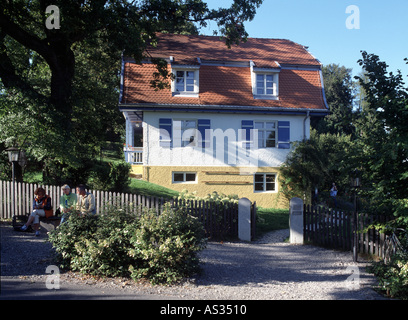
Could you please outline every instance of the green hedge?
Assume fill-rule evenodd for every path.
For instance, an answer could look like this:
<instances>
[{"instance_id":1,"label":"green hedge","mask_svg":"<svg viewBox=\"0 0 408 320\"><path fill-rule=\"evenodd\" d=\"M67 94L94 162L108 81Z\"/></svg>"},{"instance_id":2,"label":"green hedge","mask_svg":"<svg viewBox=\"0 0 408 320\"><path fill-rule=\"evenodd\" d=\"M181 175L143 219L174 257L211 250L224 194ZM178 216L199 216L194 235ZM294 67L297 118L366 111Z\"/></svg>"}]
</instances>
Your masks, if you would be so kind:
<instances>
[{"instance_id":1,"label":"green hedge","mask_svg":"<svg viewBox=\"0 0 408 320\"><path fill-rule=\"evenodd\" d=\"M62 268L87 274L101 276L120 276L131 277L135 279L145 278L154 283L174 283L199 271L199 260L196 254L205 248L206 242L202 225L196 218L188 214L182 209L175 210L167 206L159 216L155 211L146 209L140 214L136 215L123 208L110 208L108 212L102 215L90 216L81 216L76 213L70 215L67 221L54 231L49 234L49 240L58 253L58 259Z\"/></svg>"}]
</instances>

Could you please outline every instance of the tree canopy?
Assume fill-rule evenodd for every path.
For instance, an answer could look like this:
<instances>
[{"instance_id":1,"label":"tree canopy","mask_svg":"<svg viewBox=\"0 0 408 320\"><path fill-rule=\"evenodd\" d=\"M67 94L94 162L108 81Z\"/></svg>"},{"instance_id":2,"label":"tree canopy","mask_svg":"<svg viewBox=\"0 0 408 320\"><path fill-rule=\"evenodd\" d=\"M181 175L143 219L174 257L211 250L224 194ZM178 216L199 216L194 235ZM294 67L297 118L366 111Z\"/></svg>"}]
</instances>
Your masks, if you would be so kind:
<instances>
[{"instance_id":1,"label":"tree canopy","mask_svg":"<svg viewBox=\"0 0 408 320\"><path fill-rule=\"evenodd\" d=\"M322 69L326 99L330 112L330 114L324 118L312 119L312 126L317 129L319 133L344 134L349 135L354 133L353 118L354 85L352 78L352 70L337 64L324 65Z\"/></svg>"}]
</instances>

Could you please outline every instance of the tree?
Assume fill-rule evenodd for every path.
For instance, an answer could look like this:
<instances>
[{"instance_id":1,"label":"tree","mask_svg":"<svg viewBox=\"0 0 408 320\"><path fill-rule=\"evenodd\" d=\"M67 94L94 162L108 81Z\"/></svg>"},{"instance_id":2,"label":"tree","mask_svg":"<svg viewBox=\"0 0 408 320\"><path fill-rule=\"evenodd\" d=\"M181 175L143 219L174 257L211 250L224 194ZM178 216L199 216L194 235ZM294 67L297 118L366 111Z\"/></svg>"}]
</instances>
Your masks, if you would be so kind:
<instances>
[{"instance_id":1,"label":"tree","mask_svg":"<svg viewBox=\"0 0 408 320\"><path fill-rule=\"evenodd\" d=\"M374 209L384 213L394 213L401 218L405 215L404 222L408 224L408 211L406 190L408 189L408 129L406 125L408 118L408 88L404 87L403 79L400 70L396 74L387 71L387 63L380 61L379 56L363 51L359 63L365 71L365 77L357 77L366 94L366 106L357 125L361 167L364 176L366 195L372 200Z\"/></svg>"},{"instance_id":2,"label":"tree","mask_svg":"<svg viewBox=\"0 0 408 320\"><path fill-rule=\"evenodd\" d=\"M247 36L243 23L253 18L263 0L235 0L230 7L211 11L203 0L146 0L140 1L114 0L93 0L89 1L71 0L23 0L17 1L5 0L0 3L0 110L3 126L7 128L0 140L20 144L25 141L30 141L30 148L36 159L57 167L57 171L80 168L96 152L103 140L100 136L106 126L109 115L117 120L111 129L116 131L119 115L116 107L119 84L120 54L131 56L138 62L146 56L146 46L155 45L157 32L187 33L195 32L209 20L217 21L221 34L225 37L226 45L231 46L245 40ZM50 29L46 22L49 17L46 10L49 5L55 5L60 16L60 29ZM27 122L28 138L16 128L8 127L8 121L18 115L21 125ZM48 142L40 144L43 139Z\"/></svg>"},{"instance_id":3,"label":"tree","mask_svg":"<svg viewBox=\"0 0 408 320\"><path fill-rule=\"evenodd\" d=\"M287 159L280 169L280 173L281 191L287 199L294 197L301 197L310 202L310 196L316 187L320 192L329 190L334 181L342 194L349 190L349 178L351 170L355 165L356 151L350 135L349 136L337 134L320 134L315 130L311 130L310 140L299 142L289 155Z\"/></svg>"},{"instance_id":4,"label":"tree","mask_svg":"<svg viewBox=\"0 0 408 320\"><path fill-rule=\"evenodd\" d=\"M16 89L3 89L7 93L0 95L0 110L1 114L0 123L0 141L4 141L8 145L22 146L30 157L30 164L35 160L42 164L44 182L55 183L61 183L68 180L76 180L71 174L79 176L86 180L87 172L93 165L94 161L89 160L99 154L109 136L117 136L121 134L124 121L117 109L118 85L118 71L120 67L119 54L116 59L105 54L103 44L99 47L92 47L84 42L75 52L76 68L72 86L73 95L70 131L65 130L64 122L67 120L56 109L33 100L27 95ZM49 70L44 60L35 53L30 53L17 43L13 41L14 51L21 61L29 61L25 70L26 76L26 81L46 93L49 89L48 85L50 76Z\"/></svg>"},{"instance_id":5,"label":"tree","mask_svg":"<svg viewBox=\"0 0 408 320\"><path fill-rule=\"evenodd\" d=\"M351 75L351 69L335 64L330 64L322 68L326 99L331 113L324 118L312 119L312 126L317 129L319 133L344 134L349 135L354 133L353 118L353 101L354 97L353 88L354 86Z\"/></svg>"}]
</instances>

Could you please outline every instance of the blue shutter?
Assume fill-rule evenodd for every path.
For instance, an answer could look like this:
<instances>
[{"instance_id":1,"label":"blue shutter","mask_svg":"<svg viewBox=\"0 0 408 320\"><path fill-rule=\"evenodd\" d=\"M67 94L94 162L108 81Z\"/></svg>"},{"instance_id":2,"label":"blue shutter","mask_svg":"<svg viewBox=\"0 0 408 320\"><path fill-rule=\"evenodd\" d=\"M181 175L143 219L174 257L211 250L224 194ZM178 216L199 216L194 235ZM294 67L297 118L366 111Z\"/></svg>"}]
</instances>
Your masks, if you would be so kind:
<instances>
[{"instance_id":1,"label":"blue shutter","mask_svg":"<svg viewBox=\"0 0 408 320\"><path fill-rule=\"evenodd\" d=\"M198 145L204 148L209 148L210 146L210 136L209 138L206 134L206 130L209 129L211 129L211 121L207 119L198 119L198 128L197 128L200 133L201 137L201 141L198 141Z\"/></svg>"},{"instance_id":2,"label":"blue shutter","mask_svg":"<svg viewBox=\"0 0 408 320\"><path fill-rule=\"evenodd\" d=\"M281 149L290 149L290 121L279 121L278 124L278 148Z\"/></svg>"},{"instance_id":3,"label":"blue shutter","mask_svg":"<svg viewBox=\"0 0 408 320\"><path fill-rule=\"evenodd\" d=\"M242 120L242 124L243 134L242 141L243 139L243 148L248 149L250 149L253 144L253 138L250 131L254 129L254 121L250 120Z\"/></svg>"},{"instance_id":4,"label":"blue shutter","mask_svg":"<svg viewBox=\"0 0 408 320\"><path fill-rule=\"evenodd\" d=\"M172 137L172 119L159 119L160 138L159 139L161 148L162 147L169 148L171 147Z\"/></svg>"}]
</instances>

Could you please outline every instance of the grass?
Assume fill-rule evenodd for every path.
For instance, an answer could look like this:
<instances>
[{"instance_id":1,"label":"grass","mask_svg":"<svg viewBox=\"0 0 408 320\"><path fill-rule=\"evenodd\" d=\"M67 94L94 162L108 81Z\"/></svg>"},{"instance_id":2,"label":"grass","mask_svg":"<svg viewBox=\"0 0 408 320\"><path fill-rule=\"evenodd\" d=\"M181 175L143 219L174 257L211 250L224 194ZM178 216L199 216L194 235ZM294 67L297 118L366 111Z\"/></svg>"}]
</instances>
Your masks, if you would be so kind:
<instances>
[{"instance_id":1,"label":"grass","mask_svg":"<svg viewBox=\"0 0 408 320\"><path fill-rule=\"evenodd\" d=\"M143 195L147 196L151 196L167 198L171 198L179 195L179 192L161 186L156 184L145 181L132 178L131 179L131 183L129 187L129 192L131 193Z\"/></svg>"},{"instance_id":2,"label":"grass","mask_svg":"<svg viewBox=\"0 0 408 320\"><path fill-rule=\"evenodd\" d=\"M258 237L268 232L276 230L287 229L289 228L289 209L285 209L263 208L259 207L257 210L257 217L256 233Z\"/></svg>"}]
</instances>

